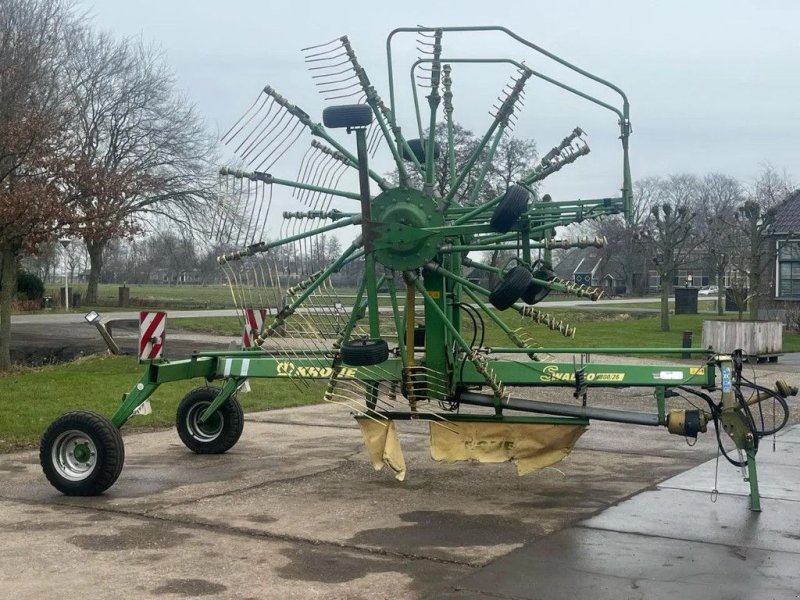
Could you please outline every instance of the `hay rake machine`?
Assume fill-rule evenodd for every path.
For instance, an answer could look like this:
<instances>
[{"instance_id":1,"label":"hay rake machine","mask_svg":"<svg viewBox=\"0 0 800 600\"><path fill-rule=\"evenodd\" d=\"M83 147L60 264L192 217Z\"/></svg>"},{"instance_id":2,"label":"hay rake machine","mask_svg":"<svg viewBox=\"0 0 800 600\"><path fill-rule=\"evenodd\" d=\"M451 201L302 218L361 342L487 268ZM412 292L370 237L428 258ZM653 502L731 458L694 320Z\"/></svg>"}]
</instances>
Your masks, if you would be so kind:
<instances>
[{"instance_id":1,"label":"hay rake machine","mask_svg":"<svg viewBox=\"0 0 800 600\"><path fill-rule=\"evenodd\" d=\"M503 27L416 27L395 29L387 39L388 103L383 102L346 37L304 50L313 81L325 99L339 103L324 109L322 125L270 86L265 86L251 107L223 138L240 162L220 170L222 202L209 236L229 247L218 260L229 281L244 330L242 351L196 351L189 359L153 361L110 419L90 412L71 412L57 419L42 437L41 462L48 480L65 495L99 495L118 479L125 456L119 429L162 383L201 377L219 383L192 390L179 405L175 424L185 446L198 453L223 453L235 445L243 430L243 415L235 394L248 378L280 378L296 383L299 393L319 392L325 401L345 406L358 420L375 469L388 466L400 480L407 472L394 425L395 420L429 420L432 457L441 460L515 461L520 474L552 464L567 455L591 419L666 428L672 433L695 439L713 421L720 450L749 479L752 510L760 509L755 457L760 439L780 429L788 420L787 397L798 392L779 381L772 390L748 381L742 374L742 354L721 355L699 348L545 348L530 339L537 325L573 338L575 328L535 307L552 291L596 302L602 290L558 278L551 269L553 249L605 244L603 239L559 238L555 228L605 216L630 214L632 188L627 145L631 131L628 100L620 88L560 58ZM576 128L498 196L487 200L480 195L502 139L510 132L520 112L526 88L534 82L551 86L614 113L620 129L622 186L620 196L557 202L538 192L544 179L590 153L582 129ZM490 123L467 158L456 161L453 75L476 65L514 71L490 112ZM542 58L619 98L615 105L509 58L453 57L445 52L445 40L453 36L501 36L515 41L521 53ZM394 52L398 41L415 37L420 56L410 67L414 138L401 129ZM697 367L557 361L557 354L674 354L687 352L704 355ZM593 388L651 388L655 410L642 412L590 405L587 400ZM312 138L294 179L280 178L271 171L304 136ZM514 396L510 387L563 389L563 403ZM369 167L378 150L389 154L397 176L389 180ZM361 272L354 295L338 292L335 279L346 270ZM468 254L498 251L511 256L502 267L476 260ZM488 324L508 338L506 346L488 346L483 335ZM666 409L668 397L692 397L704 407ZM342 252L326 237L332 232L353 232L353 241ZM276 187L292 210L270 211ZM503 312L518 313L530 326L512 329ZM471 275L489 272L499 281L489 290ZM441 122L446 141L439 145L433 133ZM269 223L282 215L278 236Z\"/></svg>"}]
</instances>

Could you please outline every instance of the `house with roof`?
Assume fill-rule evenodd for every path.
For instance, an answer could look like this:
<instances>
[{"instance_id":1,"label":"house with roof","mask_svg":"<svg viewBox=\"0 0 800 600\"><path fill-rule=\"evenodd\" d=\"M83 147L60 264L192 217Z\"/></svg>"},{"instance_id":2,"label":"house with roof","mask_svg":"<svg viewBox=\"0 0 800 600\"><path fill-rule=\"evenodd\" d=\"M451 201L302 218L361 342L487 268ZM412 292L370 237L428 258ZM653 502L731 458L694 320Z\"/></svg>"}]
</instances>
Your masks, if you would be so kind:
<instances>
[{"instance_id":1,"label":"house with roof","mask_svg":"<svg viewBox=\"0 0 800 600\"><path fill-rule=\"evenodd\" d=\"M603 288L610 294L618 294L625 293L625 280L624 275L618 273L604 257L601 249L591 248L573 248L562 253L554 267L554 271L557 277L565 280L572 281L577 284Z\"/></svg>"},{"instance_id":2,"label":"house with roof","mask_svg":"<svg viewBox=\"0 0 800 600\"><path fill-rule=\"evenodd\" d=\"M800 310L800 190L796 190L788 196L777 209L770 232L766 242L769 246L773 259L768 261L768 271L769 275L766 279L770 282L769 294L762 298L759 305L759 318L785 320L787 310Z\"/></svg>"}]
</instances>

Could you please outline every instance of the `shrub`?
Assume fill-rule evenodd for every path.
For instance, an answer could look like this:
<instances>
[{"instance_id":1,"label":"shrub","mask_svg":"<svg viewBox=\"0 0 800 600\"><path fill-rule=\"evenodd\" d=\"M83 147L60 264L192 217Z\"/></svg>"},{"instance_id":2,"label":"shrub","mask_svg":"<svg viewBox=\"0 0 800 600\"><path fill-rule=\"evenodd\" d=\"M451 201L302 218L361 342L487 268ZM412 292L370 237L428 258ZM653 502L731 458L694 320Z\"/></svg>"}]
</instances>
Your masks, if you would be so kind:
<instances>
[{"instance_id":1,"label":"shrub","mask_svg":"<svg viewBox=\"0 0 800 600\"><path fill-rule=\"evenodd\" d=\"M19 296L29 300L36 300L41 299L44 294L45 286L41 278L34 274L24 270L20 270L17 274L17 291Z\"/></svg>"}]
</instances>

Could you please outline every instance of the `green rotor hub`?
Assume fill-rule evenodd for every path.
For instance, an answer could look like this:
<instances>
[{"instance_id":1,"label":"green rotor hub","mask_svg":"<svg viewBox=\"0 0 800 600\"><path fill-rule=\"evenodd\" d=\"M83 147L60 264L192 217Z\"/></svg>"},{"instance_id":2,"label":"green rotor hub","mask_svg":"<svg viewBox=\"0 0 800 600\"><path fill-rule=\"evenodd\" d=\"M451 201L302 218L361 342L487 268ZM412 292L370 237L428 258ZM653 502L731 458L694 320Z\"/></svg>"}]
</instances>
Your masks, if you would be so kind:
<instances>
[{"instance_id":1,"label":"green rotor hub","mask_svg":"<svg viewBox=\"0 0 800 600\"><path fill-rule=\"evenodd\" d=\"M388 268L396 270L409 270L421 267L435 257L442 242L443 233L429 230L444 226L444 219L435 199L425 195L418 190L406 188L396 188L384 192L374 199L371 206L374 237L375 257L378 262Z\"/></svg>"}]
</instances>

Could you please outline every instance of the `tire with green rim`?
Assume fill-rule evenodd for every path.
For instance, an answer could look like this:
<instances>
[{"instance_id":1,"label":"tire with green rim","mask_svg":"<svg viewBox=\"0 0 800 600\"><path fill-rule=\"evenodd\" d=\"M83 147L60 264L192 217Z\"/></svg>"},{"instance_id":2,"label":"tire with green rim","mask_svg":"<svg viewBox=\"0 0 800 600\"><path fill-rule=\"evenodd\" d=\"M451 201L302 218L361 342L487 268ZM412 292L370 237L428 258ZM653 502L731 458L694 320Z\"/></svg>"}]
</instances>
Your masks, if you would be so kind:
<instances>
[{"instance_id":1,"label":"tire with green rim","mask_svg":"<svg viewBox=\"0 0 800 600\"><path fill-rule=\"evenodd\" d=\"M198 454L220 454L230 450L238 441L244 428L244 419L242 407L234 395L227 399L205 423L201 423L200 417L220 392L220 388L207 386L194 389L183 398L178 407L176 415L176 428L180 438L186 447Z\"/></svg>"},{"instance_id":2,"label":"tire with green rim","mask_svg":"<svg viewBox=\"0 0 800 600\"><path fill-rule=\"evenodd\" d=\"M522 266L516 266L506 273L504 277L500 280L490 293L489 298L490 303L498 310L506 310L514 304L528 288L532 278L531 272L526 268Z\"/></svg>"},{"instance_id":3,"label":"tire with green rim","mask_svg":"<svg viewBox=\"0 0 800 600\"><path fill-rule=\"evenodd\" d=\"M43 434L40 445L40 463L47 479L57 489L67 496L94 496L102 493L114 484L122 470L125 454L123 441L118 428L108 419L102 415L87 411L75 411L63 415L54 421Z\"/></svg>"}]
</instances>

